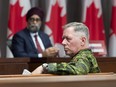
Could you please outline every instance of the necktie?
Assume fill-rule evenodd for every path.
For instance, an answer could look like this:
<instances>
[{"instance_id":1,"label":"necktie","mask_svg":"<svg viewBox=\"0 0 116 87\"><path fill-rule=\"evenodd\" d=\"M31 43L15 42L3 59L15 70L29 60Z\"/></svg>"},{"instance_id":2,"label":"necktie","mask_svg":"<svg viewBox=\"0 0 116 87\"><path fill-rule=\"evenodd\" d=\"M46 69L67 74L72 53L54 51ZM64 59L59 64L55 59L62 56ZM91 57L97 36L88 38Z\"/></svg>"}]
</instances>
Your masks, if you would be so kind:
<instances>
[{"instance_id":1,"label":"necktie","mask_svg":"<svg viewBox=\"0 0 116 87\"><path fill-rule=\"evenodd\" d=\"M34 35L35 39L35 44L36 42L37 49L39 53L42 53L42 50L38 41L37 36L38 35Z\"/></svg>"}]
</instances>

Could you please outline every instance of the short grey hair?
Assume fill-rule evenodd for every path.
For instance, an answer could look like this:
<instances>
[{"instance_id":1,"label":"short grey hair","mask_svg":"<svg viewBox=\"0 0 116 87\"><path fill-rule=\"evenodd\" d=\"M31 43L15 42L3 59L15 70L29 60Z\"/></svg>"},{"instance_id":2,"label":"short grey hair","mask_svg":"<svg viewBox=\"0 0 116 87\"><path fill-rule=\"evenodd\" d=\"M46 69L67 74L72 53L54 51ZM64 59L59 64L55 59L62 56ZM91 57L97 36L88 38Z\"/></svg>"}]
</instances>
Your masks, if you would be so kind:
<instances>
[{"instance_id":1,"label":"short grey hair","mask_svg":"<svg viewBox=\"0 0 116 87\"><path fill-rule=\"evenodd\" d=\"M70 23L69 23L63 26L63 29L65 29L69 27L74 27L74 31L76 32L80 32L84 34L88 41L89 43L89 31L88 27L84 24L79 22L72 22Z\"/></svg>"}]
</instances>

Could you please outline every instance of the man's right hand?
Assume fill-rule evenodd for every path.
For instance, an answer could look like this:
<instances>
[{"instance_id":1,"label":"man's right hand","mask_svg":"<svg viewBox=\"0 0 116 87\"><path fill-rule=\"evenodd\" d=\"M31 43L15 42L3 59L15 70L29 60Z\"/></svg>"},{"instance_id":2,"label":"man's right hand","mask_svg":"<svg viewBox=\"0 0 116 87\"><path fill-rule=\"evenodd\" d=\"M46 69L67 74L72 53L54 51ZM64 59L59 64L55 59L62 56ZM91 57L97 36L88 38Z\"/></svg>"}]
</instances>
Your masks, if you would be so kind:
<instances>
[{"instance_id":1,"label":"man's right hand","mask_svg":"<svg viewBox=\"0 0 116 87\"><path fill-rule=\"evenodd\" d=\"M57 48L53 47L50 47L46 49L42 54L43 57L54 57L58 56L58 54L59 50Z\"/></svg>"}]
</instances>

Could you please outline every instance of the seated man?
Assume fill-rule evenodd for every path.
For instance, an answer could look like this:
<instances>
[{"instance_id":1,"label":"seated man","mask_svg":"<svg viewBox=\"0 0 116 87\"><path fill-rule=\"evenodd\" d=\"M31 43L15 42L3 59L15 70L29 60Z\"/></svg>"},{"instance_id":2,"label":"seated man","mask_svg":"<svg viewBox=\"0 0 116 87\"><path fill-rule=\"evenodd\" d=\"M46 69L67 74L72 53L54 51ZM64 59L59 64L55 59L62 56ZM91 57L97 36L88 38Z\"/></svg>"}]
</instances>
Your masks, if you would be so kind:
<instances>
[{"instance_id":1,"label":"seated man","mask_svg":"<svg viewBox=\"0 0 116 87\"><path fill-rule=\"evenodd\" d=\"M63 63L45 63L35 69L32 73L33 74L49 73L52 74L69 75L81 75L91 73L96 73L100 72L100 70L95 57L93 56L92 52L89 48L89 31L87 27L87 25L86 27L83 23L73 22L68 24L63 27L64 28L63 35L63 39L62 43L64 47L64 49L67 55L68 55L73 58L72 59L69 63L61 62Z\"/></svg>"},{"instance_id":2,"label":"seated man","mask_svg":"<svg viewBox=\"0 0 116 87\"><path fill-rule=\"evenodd\" d=\"M20 31L13 36L11 49L13 53L14 57L28 57L33 58L37 57L35 58L39 57L37 58L44 57L48 57L57 56L58 52L58 48L57 50L54 46L53 48L52 45L50 41L49 36L42 31L40 30L40 26L41 27L44 15L43 11L40 8L34 7L32 8L28 11L26 15L27 27L24 29Z\"/></svg>"}]
</instances>

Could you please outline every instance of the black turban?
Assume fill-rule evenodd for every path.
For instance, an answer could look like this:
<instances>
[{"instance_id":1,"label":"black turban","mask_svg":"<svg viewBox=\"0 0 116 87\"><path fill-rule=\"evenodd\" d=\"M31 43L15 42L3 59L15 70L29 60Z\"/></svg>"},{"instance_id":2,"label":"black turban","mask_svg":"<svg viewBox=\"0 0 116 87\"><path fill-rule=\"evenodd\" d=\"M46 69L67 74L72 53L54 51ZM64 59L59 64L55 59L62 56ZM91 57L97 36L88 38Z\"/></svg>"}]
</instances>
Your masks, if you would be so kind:
<instances>
[{"instance_id":1,"label":"black turban","mask_svg":"<svg viewBox=\"0 0 116 87\"><path fill-rule=\"evenodd\" d=\"M31 16L35 14L39 16L41 19L42 21L44 17L44 13L42 9L37 7L34 7L32 8L27 12L26 17L26 21L28 21L28 20Z\"/></svg>"}]
</instances>

